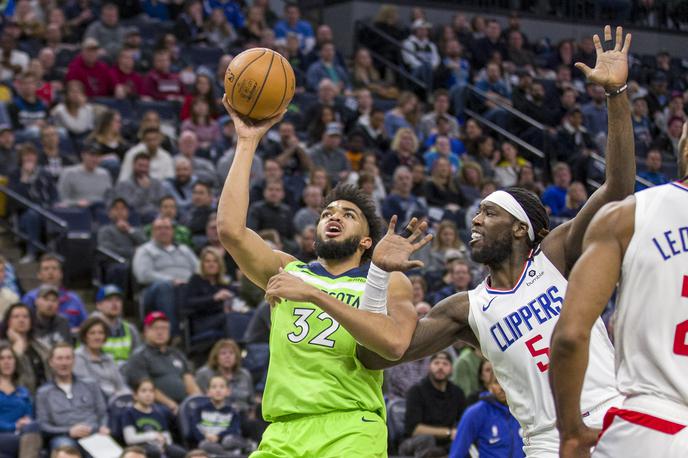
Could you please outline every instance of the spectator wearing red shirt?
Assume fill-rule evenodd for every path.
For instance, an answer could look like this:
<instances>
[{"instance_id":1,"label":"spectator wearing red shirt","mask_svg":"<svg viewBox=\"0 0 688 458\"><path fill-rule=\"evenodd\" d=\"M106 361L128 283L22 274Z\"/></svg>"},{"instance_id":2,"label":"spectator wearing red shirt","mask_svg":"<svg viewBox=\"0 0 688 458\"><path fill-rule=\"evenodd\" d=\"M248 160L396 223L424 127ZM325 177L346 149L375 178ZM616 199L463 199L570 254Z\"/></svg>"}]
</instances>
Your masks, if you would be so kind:
<instances>
[{"instance_id":1,"label":"spectator wearing red shirt","mask_svg":"<svg viewBox=\"0 0 688 458\"><path fill-rule=\"evenodd\" d=\"M110 68L103 62L98 60L100 46L97 40L93 38L86 38L82 44L82 50L80 54L75 57L69 65L66 77L66 81L73 80L78 80L82 82L85 89L85 93L88 97L109 96L113 93L113 86L110 74Z\"/></svg>"},{"instance_id":2,"label":"spectator wearing red shirt","mask_svg":"<svg viewBox=\"0 0 688 458\"><path fill-rule=\"evenodd\" d=\"M171 61L169 51L163 49L155 52L153 60L153 68L146 77L144 82L145 94L156 100L178 100L182 101L184 97L184 88L178 74L170 71Z\"/></svg>"},{"instance_id":3,"label":"spectator wearing red shirt","mask_svg":"<svg viewBox=\"0 0 688 458\"><path fill-rule=\"evenodd\" d=\"M114 87L114 94L116 98L124 98L132 96L141 96L144 92L144 80L142 76L134 70L135 66L135 52L130 49L123 49L118 53L117 62L110 70L111 79Z\"/></svg>"}]
</instances>

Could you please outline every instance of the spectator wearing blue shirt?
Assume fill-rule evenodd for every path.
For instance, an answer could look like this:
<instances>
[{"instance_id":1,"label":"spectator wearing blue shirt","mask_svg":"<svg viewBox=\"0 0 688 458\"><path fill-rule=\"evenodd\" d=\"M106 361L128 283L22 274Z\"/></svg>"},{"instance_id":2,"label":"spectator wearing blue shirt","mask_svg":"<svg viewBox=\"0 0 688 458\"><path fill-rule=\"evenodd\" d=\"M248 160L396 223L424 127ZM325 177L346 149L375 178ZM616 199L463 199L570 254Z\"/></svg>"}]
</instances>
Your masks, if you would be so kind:
<instances>
[{"instance_id":1,"label":"spectator wearing blue shirt","mask_svg":"<svg viewBox=\"0 0 688 458\"><path fill-rule=\"evenodd\" d=\"M420 218L427 216L427 209L424 203L411 193L413 185L413 178L410 170L404 166L400 166L394 171L392 192L384 199L382 206L382 213L384 218L388 220L394 215L398 216L397 228L404 228L414 216Z\"/></svg>"},{"instance_id":2,"label":"spectator wearing blue shirt","mask_svg":"<svg viewBox=\"0 0 688 458\"><path fill-rule=\"evenodd\" d=\"M460 158L452 151L450 139L447 135L437 135L434 145L429 151L425 153L423 157L427 172L431 171L436 160L441 157L446 158L450 163L453 175L460 169Z\"/></svg>"},{"instance_id":3,"label":"spectator wearing blue shirt","mask_svg":"<svg viewBox=\"0 0 688 458\"><path fill-rule=\"evenodd\" d=\"M645 165L645 170L638 173L638 176L649 181L654 185L660 185L670 182L666 175L661 172L662 164L662 153L657 149L654 148L649 150L646 156ZM648 188L646 185L636 182L635 189L636 192Z\"/></svg>"},{"instance_id":4,"label":"spectator wearing blue shirt","mask_svg":"<svg viewBox=\"0 0 688 458\"><path fill-rule=\"evenodd\" d=\"M215 9L222 9L228 22L231 23L235 30L241 29L244 25L245 20L239 4L233 0L203 0L203 6L204 12L206 17L211 15L212 11Z\"/></svg>"},{"instance_id":5,"label":"spectator wearing blue shirt","mask_svg":"<svg viewBox=\"0 0 688 458\"><path fill-rule=\"evenodd\" d=\"M82 323L88 316L85 306L80 297L75 293L66 289L62 286L63 276L62 264L58 258L52 254L45 254L40 258L37 276L39 283L53 285L59 289L59 308L58 313L68 320L72 331L76 331ZM39 287L30 291L22 298L22 302L28 305L35 310L35 301L38 295Z\"/></svg>"},{"instance_id":6,"label":"spectator wearing blue shirt","mask_svg":"<svg viewBox=\"0 0 688 458\"><path fill-rule=\"evenodd\" d=\"M571 172L569 166L565 163L559 162L553 168L553 184L549 185L544 191L541 197L543 204L550 209L550 214L553 216L557 216L566 208L566 196L568 188L571 183Z\"/></svg>"},{"instance_id":7,"label":"spectator wearing blue shirt","mask_svg":"<svg viewBox=\"0 0 688 458\"><path fill-rule=\"evenodd\" d=\"M274 27L275 37L278 43L286 43L287 34L292 33L296 34L299 40L299 47L304 54L309 54L315 45L315 36L311 25L306 21L300 19L300 8L295 4L291 3L287 3L284 10L286 19L278 21Z\"/></svg>"},{"instance_id":8,"label":"spectator wearing blue shirt","mask_svg":"<svg viewBox=\"0 0 688 458\"><path fill-rule=\"evenodd\" d=\"M417 115L419 108L419 101L417 96L410 92L405 91L400 94L396 106L385 113L384 122L384 129L388 138L394 138L398 129L405 127L410 128L418 136Z\"/></svg>"},{"instance_id":9,"label":"spectator wearing blue shirt","mask_svg":"<svg viewBox=\"0 0 688 458\"><path fill-rule=\"evenodd\" d=\"M486 77L476 82L476 87L494 98L500 98L504 103L511 104L511 91L502 77L500 66L494 62L489 62L486 67ZM493 102L485 102L486 110L483 114L487 119L505 128L508 120L507 112Z\"/></svg>"},{"instance_id":10,"label":"spectator wearing blue shirt","mask_svg":"<svg viewBox=\"0 0 688 458\"><path fill-rule=\"evenodd\" d=\"M456 436L451 446L449 458L467 458L474 455L469 451L473 445L477 448L478 455L482 458L523 458L523 442L519 432L520 426L516 419L512 416L507 405L506 395L494 376L488 384L489 392L482 393L480 400L465 411L457 427Z\"/></svg>"},{"instance_id":11,"label":"spectator wearing blue shirt","mask_svg":"<svg viewBox=\"0 0 688 458\"><path fill-rule=\"evenodd\" d=\"M584 125L588 130L591 136L594 138L601 134L606 134L608 119L608 114L606 104L605 90L602 86L595 84L589 84L587 91L591 99L589 103L585 104L580 108L583 115Z\"/></svg>"},{"instance_id":12,"label":"spectator wearing blue shirt","mask_svg":"<svg viewBox=\"0 0 688 458\"><path fill-rule=\"evenodd\" d=\"M25 387L17 386L18 377L17 366L17 359L9 343L0 343L0 449L3 456L38 456L42 441L38 425L33 419L33 410L30 393Z\"/></svg>"},{"instance_id":13,"label":"spectator wearing blue shirt","mask_svg":"<svg viewBox=\"0 0 688 458\"><path fill-rule=\"evenodd\" d=\"M323 43L320 49L320 59L309 66L306 75L306 80L308 88L314 91L318 89L320 82L324 79L329 79L341 89L350 89L351 85L349 76L346 70L336 62L336 50L333 43Z\"/></svg>"}]
</instances>

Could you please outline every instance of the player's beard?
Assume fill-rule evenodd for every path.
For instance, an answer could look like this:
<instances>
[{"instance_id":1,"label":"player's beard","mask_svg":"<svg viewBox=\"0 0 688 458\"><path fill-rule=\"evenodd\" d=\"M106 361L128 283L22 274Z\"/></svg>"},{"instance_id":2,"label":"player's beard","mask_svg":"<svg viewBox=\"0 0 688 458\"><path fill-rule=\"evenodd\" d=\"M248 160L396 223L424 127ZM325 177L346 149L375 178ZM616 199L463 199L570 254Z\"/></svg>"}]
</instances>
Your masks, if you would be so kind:
<instances>
[{"instance_id":1,"label":"player's beard","mask_svg":"<svg viewBox=\"0 0 688 458\"><path fill-rule=\"evenodd\" d=\"M355 254L359 246L361 240L361 236L352 236L341 241L333 240L325 240L318 235L317 234L315 242L315 249L316 255L320 258L328 260L340 260L349 258Z\"/></svg>"},{"instance_id":2,"label":"player's beard","mask_svg":"<svg viewBox=\"0 0 688 458\"><path fill-rule=\"evenodd\" d=\"M504 234L492 241L483 239L482 246L479 248L473 247L471 254L472 261L489 266L497 266L510 257L513 250L510 233L506 232Z\"/></svg>"}]
</instances>

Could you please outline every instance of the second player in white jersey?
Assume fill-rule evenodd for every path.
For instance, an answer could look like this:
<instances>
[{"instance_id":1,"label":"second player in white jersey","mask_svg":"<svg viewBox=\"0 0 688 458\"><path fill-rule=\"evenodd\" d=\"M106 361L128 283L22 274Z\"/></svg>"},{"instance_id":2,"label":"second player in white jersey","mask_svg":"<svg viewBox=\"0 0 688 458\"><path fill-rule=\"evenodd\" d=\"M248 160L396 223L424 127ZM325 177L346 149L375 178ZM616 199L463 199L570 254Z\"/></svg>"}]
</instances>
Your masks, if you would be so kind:
<instances>
[{"instance_id":1,"label":"second player in white jersey","mask_svg":"<svg viewBox=\"0 0 688 458\"><path fill-rule=\"evenodd\" d=\"M523 428L525 438L533 442L539 433L554 435L553 440L558 441L555 428L556 414L548 379L549 359L549 344L554 326L560 314L568 282L542 251L537 251L526 263L518 283L511 290L500 290L491 288L487 279L469 293L470 306L469 321L471 328L478 338L483 355L492 362L494 371L507 396L510 409ZM591 412L620 396L614 385L614 352L602 319L597 319L591 340L590 364L580 405L582 417L592 421L592 426L601 427L602 423L601 415L591 416Z\"/></svg>"}]
</instances>

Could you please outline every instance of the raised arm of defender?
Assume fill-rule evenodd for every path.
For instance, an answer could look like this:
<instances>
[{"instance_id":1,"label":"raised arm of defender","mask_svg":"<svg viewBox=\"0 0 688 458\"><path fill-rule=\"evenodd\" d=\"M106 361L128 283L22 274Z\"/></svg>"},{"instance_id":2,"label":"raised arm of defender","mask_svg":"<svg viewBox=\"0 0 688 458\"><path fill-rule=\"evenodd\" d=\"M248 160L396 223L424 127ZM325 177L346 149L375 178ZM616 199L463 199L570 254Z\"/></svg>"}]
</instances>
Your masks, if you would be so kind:
<instances>
[{"instance_id":1,"label":"raised arm of defender","mask_svg":"<svg viewBox=\"0 0 688 458\"><path fill-rule=\"evenodd\" d=\"M542 250L566 277L581 254L584 234L593 217L603 205L609 202L622 200L633 193L636 169L634 141L629 101L625 90L628 73L628 57L631 41L631 34L627 34L624 39L622 27L616 27L616 43L612 49L605 51L598 35L594 35L593 39L597 54L596 66L592 70L583 63L576 63L576 67L583 71L589 81L603 86L607 93L608 123L605 182L591 197L574 219L556 228L542 243ZM605 43L612 43L611 27L607 25L604 30Z\"/></svg>"},{"instance_id":2,"label":"raised arm of defender","mask_svg":"<svg viewBox=\"0 0 688 458\"><path fill-rule=\"evenodd\" d=\"M258 123L253 123L237 114L229 105L225 97L222 102L234 121L238 139L234 159L220 197L217 214L218 233L222 244L236 262L242 272L256 285L265 289L270 277L278 273L279 269L295 259L291 255L272 249L264 240L253 231L247 228L246 223L249 203L250 171L255 152L263 135L276 123L281 120L283 113Z\"/></svg>"}]
</instances>

